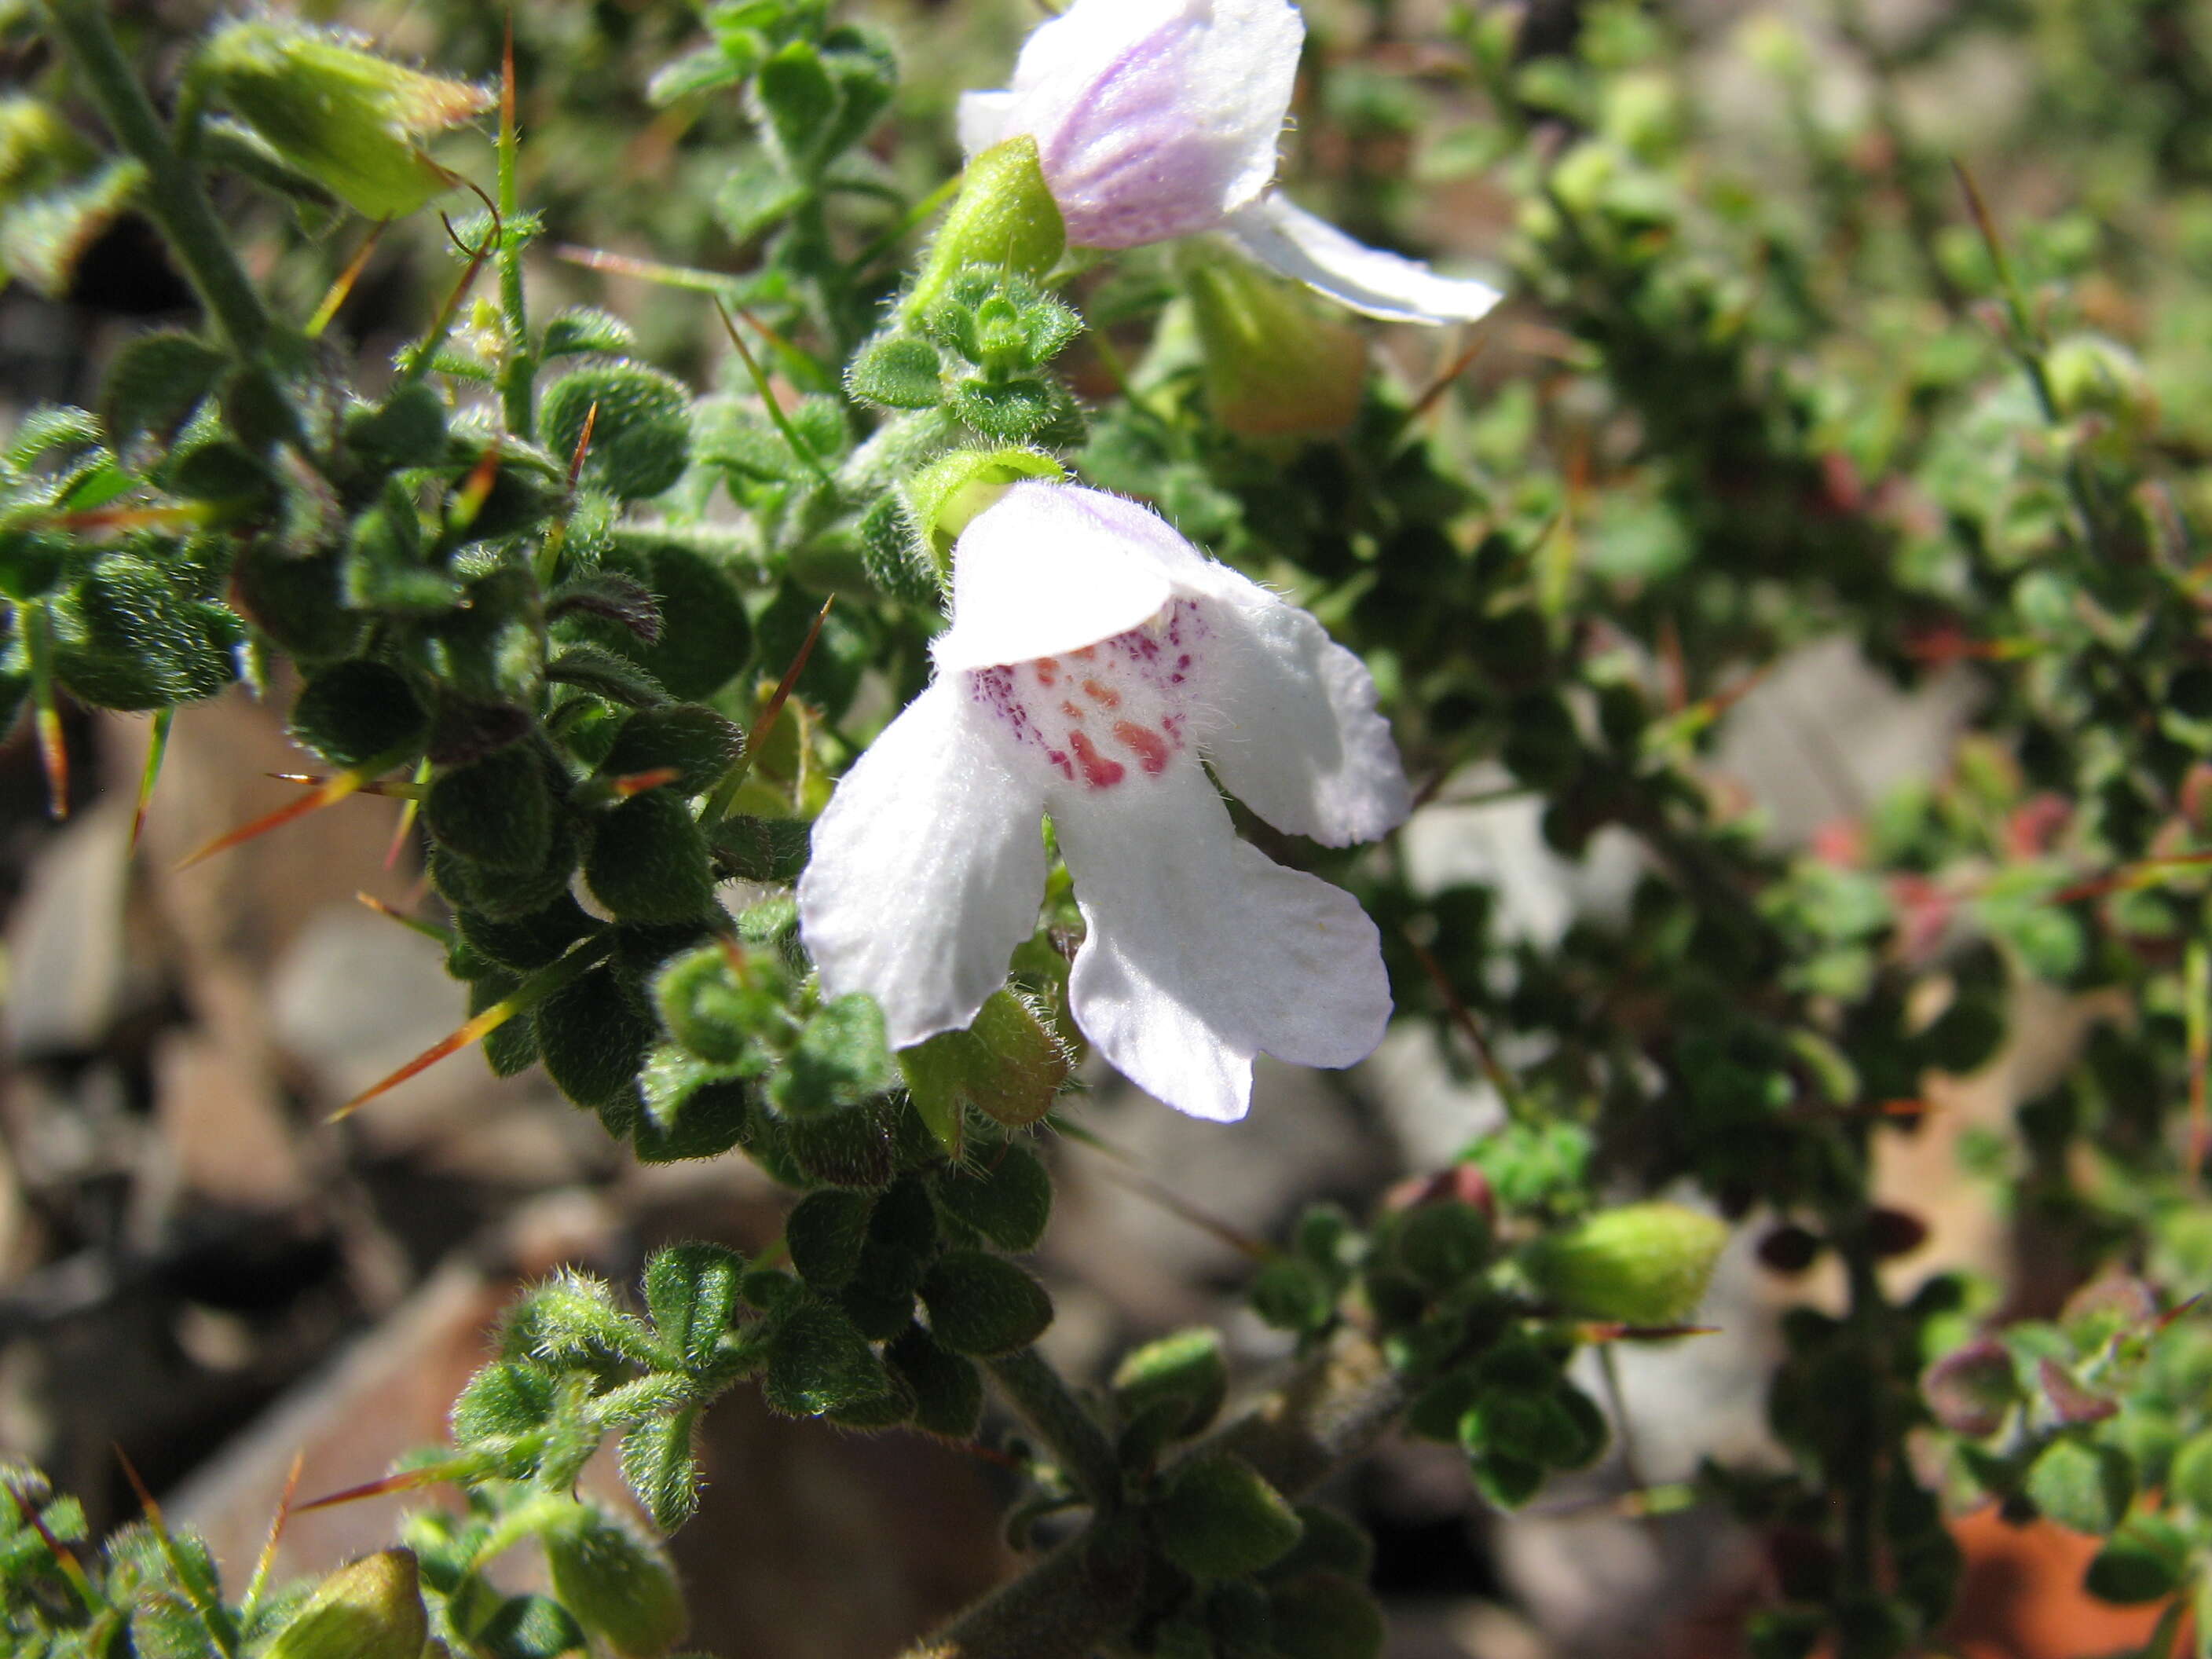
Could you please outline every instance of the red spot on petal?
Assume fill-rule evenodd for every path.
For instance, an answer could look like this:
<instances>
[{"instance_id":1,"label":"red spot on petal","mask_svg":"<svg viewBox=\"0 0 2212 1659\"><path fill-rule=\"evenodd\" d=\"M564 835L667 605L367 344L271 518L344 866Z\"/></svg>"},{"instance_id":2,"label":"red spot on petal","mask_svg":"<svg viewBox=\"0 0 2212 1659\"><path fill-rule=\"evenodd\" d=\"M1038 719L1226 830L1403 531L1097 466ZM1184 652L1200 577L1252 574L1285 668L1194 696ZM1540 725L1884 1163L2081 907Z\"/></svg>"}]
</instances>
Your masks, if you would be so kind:
<instances>
[{"instance_id":1,"label":"red spot on petal","mask_svg":"<svg viewBox=\"0 0 2212 1659\"><path fill-rule=\"evenodd\" d=\"M1034 665L1037 679L1041 684L1048 687L1057 683L1059 664L1055 658L1048 657L1036 659Z\"/></svg>"},{"instance_id":2,"label":"red spot on petal","mask_svg":"<svg viewBox=\"0 0 2212 1659\"><path fill-rule=\"evenodd\" d=\"M1072 732L1070 741L1087 786L1095 788L1107 788L1119 783L1126 775L1126 769L1120 763L1102 756L1084 732Z\"/></svg>"},{"instance_id":3,"label":"red spot on petal","mask_svg":"<svg viewBox=\"0 0 2212 1659\"><path fill-rule=\"evenodd\" d=\"M1079 661L1089 662L1096 658L1096 647L1088 646L1071 651L1068 654Z\"/></svg>"},{"instance_id":4,"label":"red spot on petal","mask_svg":"<svg viewBox=\"0 0 2212 1659\"><path fill-rule=\"evenodd\" d=\"M1064 701L1060 707L1060 712L1072 720L1080 722L1085 717L1085 712L1082 708L1073 701Z\"/></svg>"},{"instance_id":5,"label":"red spot on petal","mask_svg":"<svg viewBox=\"0 0 2212 1659\"><path fill-rule=\"evenodd\" d=\"M1082 684L1082 690L1087 697L1109 709L1118 708L1122 701L1117 690L1094 679L1086 678Z\"/></svg>"},{"instance_id":6,"label":"red spot on petal","mask_svg":"<svg viewBox=\"0 0 2212 1659\"><path fill-rule=\"evenodd\" d=\"M1115 738L1137 756L1145 772L1154 776L1164 771L1170 759L1170 750L1167 741L1158 733L1129 720L1117 722L1113 729Z\"/></svg>"}]
</instances>

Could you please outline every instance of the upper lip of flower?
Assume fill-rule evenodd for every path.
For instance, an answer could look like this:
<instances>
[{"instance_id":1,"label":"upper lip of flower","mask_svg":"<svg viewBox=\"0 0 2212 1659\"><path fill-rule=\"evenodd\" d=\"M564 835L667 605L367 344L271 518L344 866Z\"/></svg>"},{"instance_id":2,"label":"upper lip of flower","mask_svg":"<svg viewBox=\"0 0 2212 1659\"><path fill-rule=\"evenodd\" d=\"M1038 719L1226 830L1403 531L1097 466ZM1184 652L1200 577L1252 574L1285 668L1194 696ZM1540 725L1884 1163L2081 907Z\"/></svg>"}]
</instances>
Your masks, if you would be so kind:
<instances>
[{"instance_id":1,"label":"upper lip of flower","mask_svg":"<svg viewBox=\"0 0 2212 1659\"><path fill-rule=\"evenodd\" d=\"M1256 258L1356 309L1386 319L1431 323L1475 320L1497 303L1498 290L1474 280L1442 276L1420 263L1357 243L1273 191L1277 143L1288 111L1304 32L1303 20L1287 0L1078 0L1065 14L1036 27L1023 48L1009 88L963 94L959 110L962 142L972 155L1018 133L1036 137L1043 169L1074 245L1115 248L1220 229Z\"/></svg>"},{"instance_id":2,"label":"upper lip of flower","mask_svg":"<svg viewBox=\"0 0 2212 1659\"><path fill-rule=\"evenodd\" d=\"M1366 672L1310 617L1203 556L1143 507L1072 484L1021 483L968 526L955 553L954 624L939 641L937 678L848 772L815 830L815 853L799 886L802 932L830 995L866 990L880 1001L895 1047L969 1024L1034 927L1045 877L1038 823L1051 812L1089 929L1070 981L1076 1021L1125 1075L1186 1112L1224 1120L1243 1115L1258 1051L1312 1065L1352 1064L1378 1042L1390 1005L1375 929L1348 894L1271 861L1240 841L1197 752L1249 808L1278 828L1338 846L1384 834L1409 810L1405 780Z\"/></svg>"}]
</instances>

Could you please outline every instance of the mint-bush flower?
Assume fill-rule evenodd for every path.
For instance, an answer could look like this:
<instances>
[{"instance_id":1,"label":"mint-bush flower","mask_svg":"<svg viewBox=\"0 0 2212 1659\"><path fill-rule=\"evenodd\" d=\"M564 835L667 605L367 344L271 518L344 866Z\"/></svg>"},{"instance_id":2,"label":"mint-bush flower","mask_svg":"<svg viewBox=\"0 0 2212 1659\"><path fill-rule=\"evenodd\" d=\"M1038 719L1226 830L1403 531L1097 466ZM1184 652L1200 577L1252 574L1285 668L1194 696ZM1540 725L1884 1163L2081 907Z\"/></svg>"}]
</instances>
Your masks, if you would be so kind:
<instances>
[{"instance_id":1,"label":"mint-bush flower","mask_svg":"<svg viewBox=\"0 0 2212 1659\"><path fill-rule=\"evenodd\" d=\"M1362 245L1273 191L1279 138L1288 112L1305 26L1288 0L1079 0L1062 15L1038 26L1024 46L1009 88L963 94L958 109L959 137L970 157L1015 136L1031 135L1072 246L1114 250L1212 231L1224 231L1259 260L1358 311L1385 319L1432 324L1475 320L1497 304L1499 291L1480 282L1441 276L1423 264Z\"/></svg>"},{"instance_id":2,"label":"mint-bush flower","mask_svg":"<svg viewBox=\"0 0 2212 1659\"><path fill-rule=\"evenodd\" d=\"M1069 980L1073 1018L1091 1042L1130 1080L1184 1113L1225 1122L1245 1115L1257 1053L1318 1067L1353 1065L1378 1043L1392 1007L1376 929L1352 896L1316 877L1282 867L1237 837L1212 775L1272 826L1335 847L1376 838L1404 821L1410 803L1401 764L1366 669L1310 616L1204 555L1144 507L1071 483L1023 483L974 520L955 546L951 625L934 643L935 678L848 771L813 830L811 860L798 887L801 931L829 998L864 991L878 1001L896 1048L968 1025L1006 976L1012 951L1034 932L1048 872L1040 820L1049 812L1087 929Z\"/></svg>"}]
</instances>

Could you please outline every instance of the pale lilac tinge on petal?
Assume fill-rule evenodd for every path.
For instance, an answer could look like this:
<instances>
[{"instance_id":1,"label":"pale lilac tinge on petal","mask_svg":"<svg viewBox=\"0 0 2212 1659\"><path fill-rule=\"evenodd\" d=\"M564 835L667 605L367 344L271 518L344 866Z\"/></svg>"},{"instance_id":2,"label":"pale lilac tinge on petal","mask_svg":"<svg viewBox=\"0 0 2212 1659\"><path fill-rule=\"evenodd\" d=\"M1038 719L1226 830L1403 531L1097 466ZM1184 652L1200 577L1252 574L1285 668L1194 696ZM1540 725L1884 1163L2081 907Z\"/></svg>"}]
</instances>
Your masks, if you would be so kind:
<instances>
[{"instance_id":1,"label":"pale lilac tinge on petal","mask_svg":"<svg viewBox=\"0 0 2212 1659\"><path fill-rule=\"evenodd\" d=\"M1226 1122L1249 1109L1253 1057L1262 1051L1299 1064L1343 1066L1364 1059L1380 1040L1391 1008L1376 930L1352 896L1311 876L1282 868L1236 838L1225 806L1200 768L1185 763L1137 789L1053 792L1047 799L1088 931L1070 975L1070 1004L1077 1023L1108 1060L1139 1088L1188 1115Z\"/></svg>"},{"instance_id":2,"label":"pale lilac tinge on petal","mask_svg":"<svg viewBox=\"0 0 2212 1659\"><path fill-rule=\"evenodd\" d=\"M1276 148L1291 98L1304 32L1303 20L1286 0L1079 0L1066 14L1032 32L1018 63L1011 92L1014 101L997 136L1026 132L1036 137L1043 169L1074 246L1118 249L1208 230L1263 192L1277 169ZM963 146L976 153L963 122Z\"/></svg>"},{"instance_id":3,"label":"pale lilac tinge on petal","mask_svg":"<svg viewBox=\"0 0 2212 1659\"><path fill-rule=\"evenodd\" d=\"M1435 325L1475 321L1488 313L1502 297L1499 290L1479 280L1442 276L1424 263L1364 245L1274 191L1233 214L1224 227L1254 258L1354 310L1381 319Z\"/></svg>"},{"instance_id":4,"label":"pale lilac tinge on petal","mask_svg":"<svg viewBox=\"0 0 2212 1659\"><path fill-rule=\"evenodd\" d=\"M1274 828L1338 847L1377 839L1402 823L1411 809L1410 793L1389 723L1377 710L1377 690L1364 663L1330 637L1315 617L1224 568L1224 576L1237 586L1207 601L1205 708L1194 731L1200 745L1225 787Z\"/></svg>"},{"instance_id":5,"label":"pale lilac tinge on petal","mask_svg":"<svg viewBox=\"0 0 2212 1659\"><path fill-rule=\"evenodd\" d=\"M954 676L930 685L876 740L842 779L812 832L812 852L797 890L802 940L819 969L824 998L866 991L882 1005L890 1043L904 1048L943 1030L964 1028L1006 977L1012 951L1036 927L1046 878L1040 791L1010 774L967 695L964 677Z\"/></svg>"},{"instance_id":6,"label":"pale lilac tinge on petal","mask_svg":"<svg viewBox=\"0 0 2212 1659\"><path fill-rule=\"evenodd\" d=\"M1216 568L1155 515L1131 501L1079 486L1039 481L1017 484L968 526L955 546L951 625L932 646L940 672L1024 662L1088 646L1141 625L1160 613L1176 594Z\"/></svg>"}]
</instances>

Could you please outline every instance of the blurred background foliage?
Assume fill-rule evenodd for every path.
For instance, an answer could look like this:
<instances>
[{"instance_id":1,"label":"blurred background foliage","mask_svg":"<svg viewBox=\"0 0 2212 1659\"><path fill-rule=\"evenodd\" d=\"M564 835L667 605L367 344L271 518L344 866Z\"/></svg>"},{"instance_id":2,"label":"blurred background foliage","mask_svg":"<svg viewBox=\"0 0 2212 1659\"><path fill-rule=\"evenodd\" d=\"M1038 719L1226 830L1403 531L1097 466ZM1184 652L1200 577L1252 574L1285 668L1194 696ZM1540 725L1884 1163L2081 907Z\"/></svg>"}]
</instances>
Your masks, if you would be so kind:
<instances>
[{"instance_id":1,"label":"blurred background foliage","mask_svg":"<svg viewBox=\"0 0 2212 1659\"><path fill-rule=\"evenodd\" d=\"M707 1652L880 1652L981 1591L1005 1565L993 1505L1013 1502L1016 1548L1126 1484L1153 1565L1113 1626L1142 1651L2148 1654L2208 1651L2212 1431L2212 23L2187 0L1315 5L1285 180L1352 233L1458 266L1511 274L1499 314L1467 335L1354 331L1203 250L1143 250L1051 273L968 270L871 344L957 161L950 111L963 88L997 85L1032 19L1017 5L545 3L514 15L514 143L497 143L505 18L448 0L301 9L458 86L378 83L400 135L348 151L252 79L250 49L304 52L284 22L185 5L0 5L0 354L13 434L0 459L10 945L4 1609L29 1652L665 1652L682 1625L660 1528L696 1499L702 1420L768 1496L717 1519L715 1488L674 1547ZM1343 882L1383 929L1404 1029L1375 1065L1304 1107L1279 1079L1212 1164L1185 1142L1134 1155L1109 1082L1061 1097L1064 884L978 1054L904 1066L861 1007L818 1004L793 953L787 884L833 778L921 683L950 453L983 483L1063 465L1308 605L1370 663L1426 805L1382 848L1328 854L1244 826L1272 855ZM313 1127L423 1044L378 1054L330 1035L369 1018L337 933L310 993L290 911L374 885L390 817L319 814L227 854L277 898L167 865L276 798L246 787L282 721L321 787L398 794L401 864L377 901L437 943L400 970L434 985L441 947L504 1079L543 1070L591 1118L476 1073L414 1127ZM467 1492L336 1544L287 1528L318 1589L270 1589L234 1540L207 1551L139 1508L106 1443L216 1534L273 1504L254 1420L365 1321L433 1404L391 1431ZM1240 1377L1371 1340L1407 1435L1335 1478L1380 1550L1311 1508L1318 1473L1205 1434L1220 1405L1220 1346L1139 1345L1172 1324L1222 1322ZM775 1413L967 1441L988 1459L898 1464L892 1437L839 1443L861 1512L802 1526ZM1102 1136L1245 1254L1124 1274ZM179 229L171 179L142 145L111 148L115 88L87 68L88 15L143 77L211 216ZM152 716L155 780L134 897L121 839L68 841L40 823L50 795L128 825ZM871 1626L838 1609L856 1538L910 1564ZM478 1334L519 1279L535 1284L479 1372Z\"/></svg>"}]
</instances>

